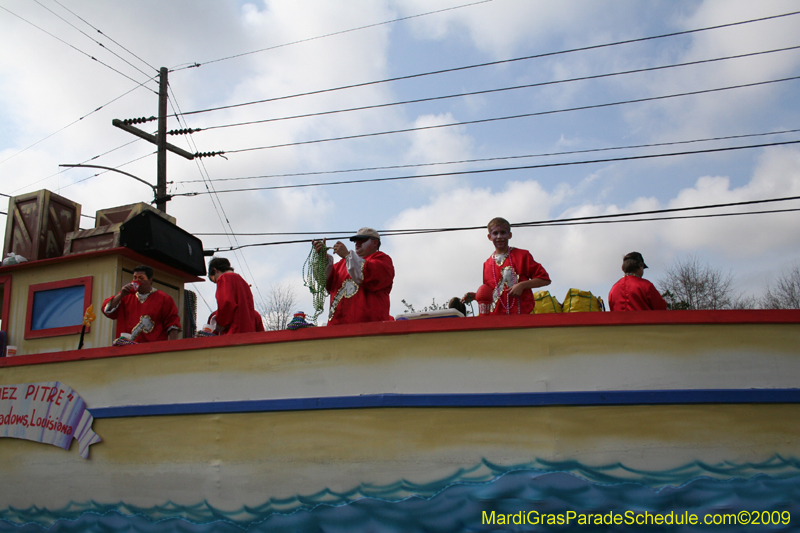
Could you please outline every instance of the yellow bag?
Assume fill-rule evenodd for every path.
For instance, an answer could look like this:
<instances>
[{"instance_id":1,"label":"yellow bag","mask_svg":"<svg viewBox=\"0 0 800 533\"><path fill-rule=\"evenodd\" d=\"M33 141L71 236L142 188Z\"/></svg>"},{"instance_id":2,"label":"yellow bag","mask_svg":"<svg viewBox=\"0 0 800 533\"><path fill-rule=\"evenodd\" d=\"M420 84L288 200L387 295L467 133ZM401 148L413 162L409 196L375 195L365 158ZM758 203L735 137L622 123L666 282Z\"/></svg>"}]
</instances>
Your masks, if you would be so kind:
<instances>
[{"instance_id":1,"label":"yellow bag","mask_svg":"<svg viewBox=\"0 0 800 533\"><path fill-rule=\"evenodd\" d=\"M589 291L583 291L572 288L568 292L565 298L563 306L563 312L579 312L600 311L604 310L604 305L601 299L597 298Z\"/></svg>"},{"instance_id":2,"label":"yellow bag","mask_svg":"<svg viewBox=\"0 0 800 533\"><path fill-rule=\"evenodd\" d=\"M555 297L551 296L549 291L538 291L533 293L535 303L533 314L558 313L562 313L562 306Z\"/></svg>"}]
</instances>

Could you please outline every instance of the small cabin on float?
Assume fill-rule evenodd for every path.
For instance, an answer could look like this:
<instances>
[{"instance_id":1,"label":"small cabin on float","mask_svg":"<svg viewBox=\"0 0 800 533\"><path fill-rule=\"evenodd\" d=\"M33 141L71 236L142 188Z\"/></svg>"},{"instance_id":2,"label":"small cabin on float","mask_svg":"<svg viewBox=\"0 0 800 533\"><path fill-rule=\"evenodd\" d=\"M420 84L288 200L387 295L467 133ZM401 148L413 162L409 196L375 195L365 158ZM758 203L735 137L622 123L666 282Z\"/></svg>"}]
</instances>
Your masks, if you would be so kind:
<instances>
[{"instance_id":1,"label":"small cabin on float","mask_svg":"<svg viewBox=\"0 0 800 533\"><path fill-rule=\"evenodd\" d=\"M0 268L0 329L5 333L7 345L16 348L16 356L77 349L79 344L86 310L91 304L97 318L84 332L83 348L110 346L114 340L115 322L102 316L101 305L104 299L114 294L131 279L133 268L142 263L154 269L154 287L174 298L181 318L184 336L192 337L196 328L196 301L194 292L185 290L185 284L204 280L198 277L206 274L201 241L176 225L176 219L142 202L96 211L94 229L80 229L81 205L46 190L10 197L3 252L4 264Z\"/></svg>"}]
</instances>

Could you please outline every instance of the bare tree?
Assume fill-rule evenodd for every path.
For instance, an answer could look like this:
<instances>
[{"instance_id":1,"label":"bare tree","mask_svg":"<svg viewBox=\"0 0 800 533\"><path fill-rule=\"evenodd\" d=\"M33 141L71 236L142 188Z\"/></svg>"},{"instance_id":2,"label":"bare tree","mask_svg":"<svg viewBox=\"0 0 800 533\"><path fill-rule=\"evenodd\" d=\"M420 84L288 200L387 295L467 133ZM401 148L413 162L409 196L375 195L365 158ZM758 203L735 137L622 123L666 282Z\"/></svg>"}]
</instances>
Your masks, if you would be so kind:
<instances>
[{"instance_id":1,"label":"bare tree","mask_svg":"<svg viewBox=\"0 0 800 533\"><path fill-rule=\"evenodd\" d=\"M783 272L777 281L774 287L770 284L761 303L762 307L768 309L800 309L800 264L797 264L787 272Z\"/></svg>"},{"instance_id":2,"label":"bare tree","mask_svg":"<svg viewBox=\"0 0 800 533\"><path fill-rule=\"evenodd\" d=\"M700 262L696 255L691 255L684 259L680 259L666 270L666 275L657 282L670 309L727 309L754 306L754 303L741 295L735 293L733 286L735 277L730 273L725 273Z\"/></svg>"},{"instance_id":3,"label":"bare tree","mask_svg":"<svg viewBox=\"0 0 800 533\"><path fill-rule=\"evenodd\" d=\"M758 309L761 305L762 299L756 296L751 295L747 295L741 294L733 299L730 308L733 309Z\"/></svg>"},{"instance_id":4,"label":"bare tree","mask_svg":"<svg viewBox=\"0 0 800 533\"><path fill-rule=\"evenodd\" d=\"M263 317L266 330L271 331L286 329L287 325L292 318L298 304L295 292L292 286L287 283L283 283L276 285L272 285L268 294L266 304L259 305L257 310Z\"/></svg>"}]
</instances>

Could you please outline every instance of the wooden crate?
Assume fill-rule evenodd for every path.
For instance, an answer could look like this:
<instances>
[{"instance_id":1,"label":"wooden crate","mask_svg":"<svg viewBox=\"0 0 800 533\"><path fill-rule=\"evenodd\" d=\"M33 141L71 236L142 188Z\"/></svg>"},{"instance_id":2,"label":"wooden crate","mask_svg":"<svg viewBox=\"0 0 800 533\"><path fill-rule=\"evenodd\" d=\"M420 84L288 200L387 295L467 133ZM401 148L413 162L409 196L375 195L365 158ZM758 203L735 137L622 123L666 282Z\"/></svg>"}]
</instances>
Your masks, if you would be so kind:
<instances>
[{"instance_id":1,"label":"wooden crate","mask_svg":"<svg viewBox=\"0 0 800 533\"><path fill-rule=\"evenodd\" d=\"M68 255L87 252L110 249L120 247L120 228L121 224L112 224L85 230L80 230L73 232L67 233L63 254Z\"/></svg>"},{"instance_id":2,"label":"wooden crate","mask_svg":"<svg viewBox=\"0 0 800 533\"><path fill-rule=\"evenodd\" d=\"M96 212L95 228L105 226L124 223L144 211L150 211L160 216L173 224L176 224L176 218L169 215L144 202L137 203L100 210Z\"/></svg>"},{"instance_id":3,"label":"wooden crate","mask_svg":"<svg viewBox=\"0 0 800 533\"><path fill-rule=\"evenodd\" d=\"M46 190L40 190L10 198L8 212L3 257L12 252L22 256L31 261L62 256L67 233L79 230L81 205Z\"/></svg>"}]
</instances>

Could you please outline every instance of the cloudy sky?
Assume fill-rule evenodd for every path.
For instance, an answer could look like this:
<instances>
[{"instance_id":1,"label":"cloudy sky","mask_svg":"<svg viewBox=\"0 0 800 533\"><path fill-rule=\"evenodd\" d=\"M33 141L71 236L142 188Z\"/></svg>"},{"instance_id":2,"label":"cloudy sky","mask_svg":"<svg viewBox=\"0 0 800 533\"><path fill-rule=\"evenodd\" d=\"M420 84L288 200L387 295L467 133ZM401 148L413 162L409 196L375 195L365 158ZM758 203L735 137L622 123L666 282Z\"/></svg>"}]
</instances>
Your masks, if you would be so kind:
<instances>
[{"instance_id":1,"label":"cloudy sky","mask_svg":"<svg viewBox=\"0 0 800 533\"><path fill-rule=\"evenodd\" d=\"M800 196L800 144L778 144L800 140L800 129L800 79L800 50L800 31L800 14L746 22L800 11L798 1L702 0L637 1L451 0L151 0L104 2L88 0L0 0L0 193L11 196L45 188L80 203L86 216L100 209L153 199L146 186L122 175L87 169L59 169L61 163L86 163L118 168L155 183L154 146L112 126L111 120L157 115L158 68L169 67L170 114L169 128L201 128L191 136L172 136L169 141L191 152L225 152L225 156L188 160L169 154L169 192L176 195L167 211L210 249L345 235L367 225L381 231L484 226L495 215L520 223ZM656 282L670 264L691 254L735 276L739 290L759 296L771 280L800 261L800 213L790 212L713 218L517 228L510 244L530 250L552 276L551 292L560 300L571 286L604 296L620 275L621 256L634 249L643 253L650 268L645 275ZM479 287L482 263L493 251L484 229L384 237L382 249L393 258L396 270L391 313L403 313L402 298L420 308ZM302 283L302 268L310 249L308 242L247 247L223 253L253 285L256 300L266 299L274 285L294 286L299 308L311 312L311 296ZM703 214L800 208L797 200L672 215ZM193 286L212 307L214 286L206 281ZM691 151L704 153L645 158L640 156ZM770 146L721 151L708 150L765 144ZM81 227L94 227L94 219L83 217ZM199 317L211 310L200 300ZM154 122L138 126L153 133Z\"/></svg>"}]
</instances>

